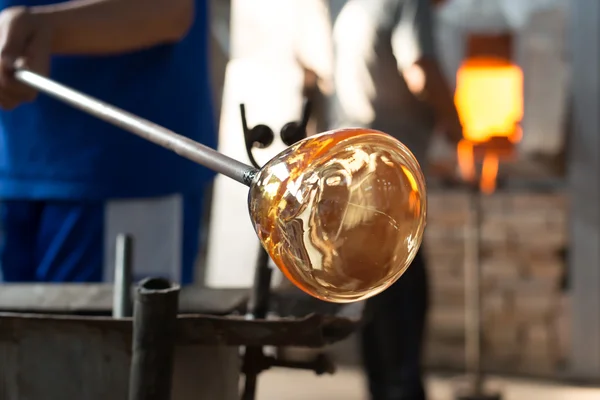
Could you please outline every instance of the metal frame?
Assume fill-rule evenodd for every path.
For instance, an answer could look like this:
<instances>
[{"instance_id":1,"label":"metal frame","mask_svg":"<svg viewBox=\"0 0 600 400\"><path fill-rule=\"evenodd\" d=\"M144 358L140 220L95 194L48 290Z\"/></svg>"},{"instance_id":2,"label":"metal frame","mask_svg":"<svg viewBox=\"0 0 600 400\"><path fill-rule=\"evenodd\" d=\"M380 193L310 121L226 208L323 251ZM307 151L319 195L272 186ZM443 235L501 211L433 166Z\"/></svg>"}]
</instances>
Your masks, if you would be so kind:
<instances>
[{"instance_id":1,"label":"metal frame","mask_svg":"<svg viewBox=\"0 0 600 400\"><path fill-rule=\"evenodd\" d=\"M570 147L569 183L571 198L569 264L571 297L572 295L571 353L569 371L574 378L598 381L600 377L600 113L600 2L585 0L570 0L571 20L572 74L573 126Z\"/></svg>"},{"instance_id":2,"label":"metal frame","mask_svg":"<svg viewBox=\"0 0 600 400\"><path fill-rule=\"evenodd\" d=\"M241 396L241 400L254 400L256 397L259 374L273 367L281 367L310 370L318 374L334 373L335 367L330 359L325 354L321 354L314 360L307 362L294 362L265 354L263 346L244 346L243 353L242 372L245 378ZM266 319L273 306L271 289L272 275L273 270L270 264L270 258L266 250L259 244L258 258L255 267L255 277L247 307L246 318L250 320L262 320ZM256 145L266 149L273 142L274 134L273 129L265 125L258 125L250 129L247 124L245 106L241 103L240 108L246 151L252 166L257 170L261 168L256 162L252 152ZM308 125L311 113L311 102L305 98L302 113L301 121L288 123L281 129L280 136L283 142L290 145L306 138Z\"/></svg>"}]
</instances>

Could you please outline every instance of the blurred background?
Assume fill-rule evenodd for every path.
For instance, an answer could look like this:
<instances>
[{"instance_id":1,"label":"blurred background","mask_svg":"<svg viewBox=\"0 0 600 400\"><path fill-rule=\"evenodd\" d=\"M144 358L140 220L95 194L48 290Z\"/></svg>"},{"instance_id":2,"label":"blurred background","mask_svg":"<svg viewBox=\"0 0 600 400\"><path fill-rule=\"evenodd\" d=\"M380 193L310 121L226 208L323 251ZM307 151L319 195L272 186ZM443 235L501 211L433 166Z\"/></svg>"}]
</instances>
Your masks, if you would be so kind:
<instances>
[{"instance_id":1,"label":"blurred background","mask_svg":"<svg viewBox=\"0 0 600 400\"><path fill-rule=\"evenodd\" d=\"M482 200L482 322L485 370L498 375L555 382L600 383L600 245L598 144L600 8L596 2L568 0L434 0L436 39L440 63L456 95L456 104L465 129L475 135L498 135L497 124L510 126L511 156L493 160L483 172L485 194ZM326 113L318 97L327 95L334 72L330 52L332 28L346 0L213 0L213 76L220 128L220 151L246 161L238 104L245 102L250 126L263 122L278 131L284 123L299 119L306 82L315 79L319 82L309 94L316 103L310 128L314 133L326 125L319 118ZM439 374L430 383L434 400L450 398L444 388L452 379L439 377L440 373L460 374L465 365L465 242L469 211L469 194L455 179L469 164L469 150L460 152L437 135L428 155L429 187L429 211L426 238L427 267L431 284L431 306L427 339L426 364L429 372ZM254 273L247 262L256 258L256 239L246 216L245 188L221 176L215 182L210 227L207 232L207 257L198 267L206 285L214 287L250 287ZM298 371L267 372L261 384L262 399L360 399L363 389L354 339L327 350L348 369L332 377L318 378ZM575 399L600 398L600 391L560 387L516 380L495 382L508 387L508 399ZM284 145L278 143L260 153L264 162ZM502 69L491 60L504 59Z\"/></svg>"},{"instance_id":2,"label":"blurred background","mask_svg":"<svg viewBox=\"0 0 600 400\"><path fill-rule=\"evenodd\" d=\"M394 1L377 1L383 8L370 9L372 20L348 4L367 7L376 0L211 0L211 43L212 83L220 152L249 164L239 104L244 104L249 128L265 123L276 133L273 145L252 151L261 165L287 147L278 135L284 125L301 119L305 99L313 105L307 135L358 123L368 125L376 108L417 120L434 133L428 146L408 134L406 145L417 154L427 177L428 212L423 251L430 288L424 358L428 400L456 400L456 390L463 385L473 338L473 321L480 323L481 367L486 374L485 387L500 391L507 400L600 400L600 0L430 0L433 18L420 20L428 26L409 25L396 31L387 46L372 39L382 32L370 22L394 18L383 6ZM248 187L220 175L213 183L204 219L194 285L181 291L198 300L206 287L209 306L224 314L234 311L234 319L245 313L212 289L248 289L253 285L260 246L248 215ZM334 375L317 376L314 372L273 367L259 376L257 400L359 400L368 398L357 334L324 349L276 349L287 361L312 361L317 354L326 353L339 367ZM86 374L125 385L131 350L114 336L91 333L93 341L80 343L66 336L38 337L24 350L12 333L5 334L0 320L0 358L29 367L38 363L48 379L41 383L62 389L63 383L37 357L54 343L72 349L61 362L75 370L75 357L91 356L104 370L89 361ZM387 85L385 76L374 79L377 62L392 54L394 73L406 59L417 58L422 48L410 41L432 28L436 66L447 98L458 121L438 127L429 113L409 102L407 108L387 105L384 99L396 99L399 86ZM200 394L200 389L217 385L225 400L236 398L241 358L237 348L181 349L174 379L187 393L174 399L220 399ZM0 310L38 310L76 314L87 307L105 316L112 300L103 284L78 291L86 296L76 297L74 285L61 288L19 284L0 287ZM425 84L423 69L407 68L404 97ZM371 74L348 62L371 40L379 44L362 54ZM26 388L20 370L14 369L11 382L0 373L0 396L16 382ZM391 124L392 134L413 133L414 123ZM274 290L291 287L275 267ZM294 316L324 310L311 302ZM115 344L107 354L84 343ZM342 123L337 113L342 106L351 115ZM341 317L357 315L351 307L341 310ZM269 337L257 330L258 322L249 336ZM351 71L355 72L354 86L345 83ZM43 293L54 308L40 301ZM246 303L248 290L237 297Z\"/></svg>"}]
</instances>

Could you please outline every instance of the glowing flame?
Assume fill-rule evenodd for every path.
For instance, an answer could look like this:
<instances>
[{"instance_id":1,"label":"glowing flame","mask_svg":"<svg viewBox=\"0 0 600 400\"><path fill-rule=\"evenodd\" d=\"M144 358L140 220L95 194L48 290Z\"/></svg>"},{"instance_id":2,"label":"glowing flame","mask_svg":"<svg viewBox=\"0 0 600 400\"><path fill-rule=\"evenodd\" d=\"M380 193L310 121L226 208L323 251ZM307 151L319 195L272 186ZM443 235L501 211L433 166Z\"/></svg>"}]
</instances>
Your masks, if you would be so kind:
<instances>
[{"instance_id":1,"label":"glowing flame","mask_svg":"<svg viewBox=\"0 0 600 400\"><path fill-rule=\"evenodd\" d=\"M480 191L485 194L491 194L495 191L497 174L498 174L499 160L497 154L491 153L491 152L486 154L484 159L481 173L480 186Z\"/></svg>"},{"instance_id":2,"label":"glowing flame","mask_svg":"<svg viewBox=\"0 0 600 400\"><path fill-rule=\"evenodd\" d=\"M464 139L459 142L457 148L458 164L462 179L471 183L475 182L476 176L474 154L474 148L473 143ZM496 187L496 182L499 166L499 159L498 155L492 152L487 152L484 157L479 184L480 191L485 194L493 194Z\"/></svg>"},{"instance_id":3,"label":"glowing flame","mask_svg":"<svg viewBox=\"0 0 600 400\"><path fill-rule=\"evenodd\" d=\"M457 154L459 167L462 178L469 182L475 182L476 176L474 150L474 145L489 142L492 137L505 137L513 143L519 142L523 134L519 124L523 116L523 73L519 67L501 59L480 57L466 60L457 73L457 87L455 95L455 102L463 128L464 139L457 145ZM484 157L479 185L482 192L486 194L492 194L495 190L499 164L499 156L491 150L486 152Z\"/></svg>"},{"instance_id":4,"label":"glowing flame","mask_svg":"<svg viewBox=\"0 0 600 400\"><path fill-rule=\"evenodd\" d=\"M457 74L457 87L455 95L455 101L464 130L464 137L468 140L479 143L487 141L491 136L503 136L518 141L521 134L519 123L523 116L523 73L519 67L501 59L489 58L472 58L463 63Z\"/></svg>"},{"instance_id":5,"label":"glowing flame","mask_svg":"<svg viewBox=\"0 0 600 400\"><path fill-rule=\"evenodd\" d=\"M461 175L462 179L468 182L474 182L476 177L475 168L475 164L473 150L473 143L463 138L457 146L457 156L459 168Z\"/></svg>"}]
</instances>

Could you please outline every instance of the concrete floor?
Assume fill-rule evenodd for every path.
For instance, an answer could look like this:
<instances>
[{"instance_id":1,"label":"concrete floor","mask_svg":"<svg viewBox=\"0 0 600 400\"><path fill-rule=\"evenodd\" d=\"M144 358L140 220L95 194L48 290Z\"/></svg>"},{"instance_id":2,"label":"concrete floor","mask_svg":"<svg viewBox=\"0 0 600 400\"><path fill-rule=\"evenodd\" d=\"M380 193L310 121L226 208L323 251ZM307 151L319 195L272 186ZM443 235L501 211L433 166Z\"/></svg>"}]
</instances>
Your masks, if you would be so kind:
<instances>
[{"instance_id":1,"label":"concrete floor","mask_svg":"<svg viewBox=\"0 0 600 400\"><path fill-rule=\"evenodd\" d=\"M341 369L335 375L319 377L309 372L276 369L265 373L260 378L257 400L366 400L363 377L360 372L354 369ZM489 380L489 384L503 393L503 400L600 400L600 388L594 389L573 387L520 380L509 380L494 378ZM449 378L430 377L428 381L430 400L452 400L457 381Z\"/></svg>"}]
</instances>

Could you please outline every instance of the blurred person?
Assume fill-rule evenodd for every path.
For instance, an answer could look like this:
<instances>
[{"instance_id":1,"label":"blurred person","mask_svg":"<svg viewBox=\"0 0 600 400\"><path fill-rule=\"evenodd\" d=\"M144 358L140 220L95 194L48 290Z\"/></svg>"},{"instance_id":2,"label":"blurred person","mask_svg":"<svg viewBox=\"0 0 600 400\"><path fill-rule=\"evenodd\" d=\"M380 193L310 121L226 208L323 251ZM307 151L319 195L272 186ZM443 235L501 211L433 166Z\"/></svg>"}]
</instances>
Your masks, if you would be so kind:
<instances>
[{"instance_id":1,"label":"blurred person","mask_svg":"<svg viewBox=\"0 0 600 400\"><path fill-rule=\"evenodd\" d=\"M325 0L234 0L232 4L230 48L230 59L227 65L220 130L220 150L233 157L243 160L247 160L239 108L240 103L245 103L248 125L266 124L274 130L275 137L272 145L264 149L256 149L253 154L260 166L286 148L279 135L281 128L289 122L299 120L301 116L303 95L312 97L313 89L328 90L327 81L331 87L332 64L331 25ZM248 214L246 189L230 179L220 176L215 181L215 193L211 221L206 283L213 286L251 285L254 270L246 268L247 260L257 258L256 234L250 225L240 227L238 221L242 218L246 219ZM312 102L313 113L307 131L313 134L320 110L318 103ZM286 285L283 275L276 269L273 278L274 286ZM219 268L222 263L230 265L235 270ZM236 243L230 244L232 235L236 235Z\"/></svg>"},{"instance_id":2,"label":"blurred person","mask_svg":"<svg viewBox=\"0 0 600 400\"><path fill-rule=\"evenodd\" d=\"M297 29L294 36L294 43L297 61L304 71L303 96L311 102L311 121L307 130L308 135L319 133L328 129L328 109L329 103L327 99L331 96L333 88L332 28L328 0L296 0L298 9L297 16Z\"/></svg>"},{"instance_id":3,"label":"blurred person","mask_svg":"<svg viewBox=\"0 0 600 400\"><path fill-rule=\"evenodd\" d=\"M204 186L214 177L211 172L171 152L46 96L37 96L36 91L18 82L14 76L14 63L21 62L25 67L210 146L216 145L207 58L208 22L207 0L74 0L58 3L45 0L0 0L0 175L1 271L5 282L93 282L103 280L113 260L107 260L112 241L119 232L135 234L134 265L135 279L153 273L189 284L193 279L193 267L198 248L198 238Z\"/></svg>"},{"instance_id":4,"label":"blurred person","mask_svg":"<svg viewBox=\"0 0 600 400\"><path fill-rule=\"evenodd\" d=\"M436 127L455 145L462 137L462 129L453 100L453 94L442 73L436 54L431 0L349 0L342 8L334 24L335 69L335 93L332 109L332 122L335 127L362 127L375 129L394 135L413 152L421 166L425 169L427 151ZM421 250L403 276L387 290L366 301L361 336L361 350L372 400L422 400L426 398L422 376L422 351L428 303L428 286L424 258Z\"/></svg>"},{"instance_id":5,"label":"blurred person","mask_svg":"<svg viewBox=\"0 0 600 400\"><path fill-rule=\"evenodd\" d=\"M240 1L236 3L232 43L234 59L239 59L259 65L261 69L272 68L272 74L290 74L285 87L291 94L298 87L297 100L303 97L316 100L313 104L313 120L319 120L317 130L327 128L326 116L320 119L321 108L326 105L320 103L318 96L330 96L332 89L333 59L332 54L332 29L327 0L256 0L252 2ZM285 103L283 114L293 107L289 105L297 102L291 100ZM264 84L268 87L274 85L273 77L269 76ZM255 73L252 79L259 79ZM258 95L252 94L249 100ZM298 112L293 112L294 119ZM301 80L296 82L296 76ZM258 104L252 108L259 108ZM267 104L263 101L259 104Z\"/></svg>"}]
</instances>

